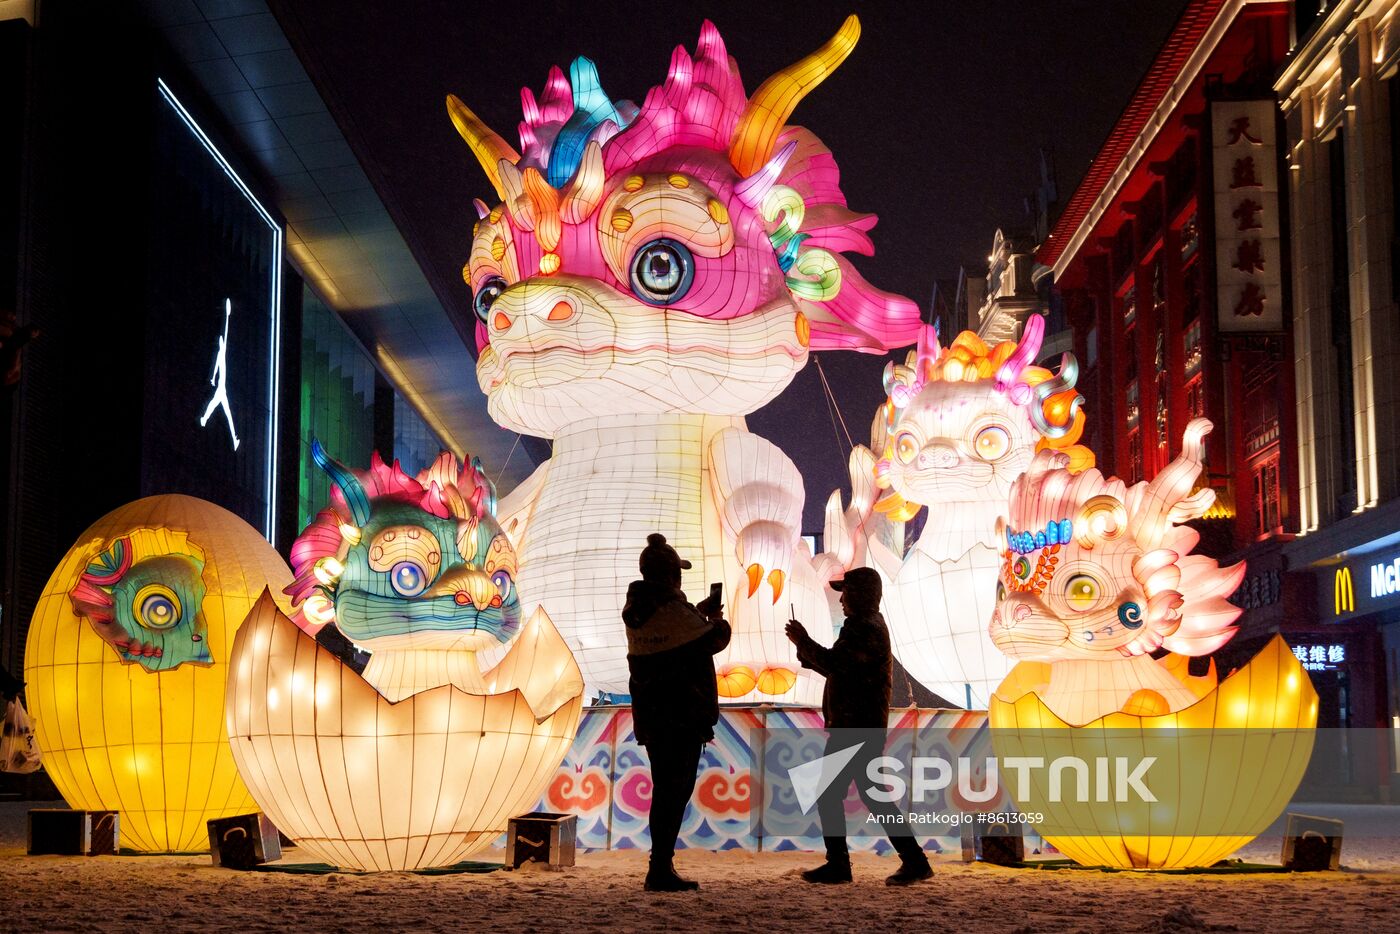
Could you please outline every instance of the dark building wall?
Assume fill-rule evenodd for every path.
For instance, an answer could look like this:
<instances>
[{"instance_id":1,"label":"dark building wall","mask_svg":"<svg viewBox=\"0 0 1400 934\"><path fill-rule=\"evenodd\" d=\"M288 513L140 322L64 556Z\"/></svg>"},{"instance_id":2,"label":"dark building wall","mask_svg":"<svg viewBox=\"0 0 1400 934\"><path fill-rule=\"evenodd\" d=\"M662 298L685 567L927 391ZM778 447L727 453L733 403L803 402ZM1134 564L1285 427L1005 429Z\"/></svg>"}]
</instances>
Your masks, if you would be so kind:
<instances>
[{"instance_id":1,"label":"dark building wall","mask_svg":"<svg viewBox=\"0 0 1400 934\"><path fill-rule=\"evenodd\" d=\"M0 305L12 294L20 320L43 331L25 354L21 383L9 396L3 537L0 541L0 663L19 669L30 614L56 563L93 521L125 502L156 492L187 492L221 503L263 530L267 431L248 430L235 459L221 412L206 430L199 427L223 320L223 299L235 303L228 362L263 374L229 383L234 412L244 420L260 402L266 413L272 276L277 264L272 233L157 91L156 77L165 77L226 156L226 136L128 4L47 0L38 28L9 23L0 35L0 70L23 70L20 80L3 82L4 123L3 149L20 184L0 192L18 203L17 224L0 233L5 269ZM295 432L295 354L286 354L288 336L296 348L298 302L283 308L282 429L277 449L282 477L295 470L285 439ZM285 548L295 530L295 484L282 483L277 507L279 543ZM235 338L254 323L264 331L253 350ZM282 266L284 289L299 297L301 280ZM255 193L266 186L243 166L236 168Z\"/></svg>"},{"instance_id":2,"label":"dark building wall","mask_svg":"<svg viewBox=\"0 0 1400 934\"><path fill-rule=\"evenodd\" d=\"M43 25L29 34L30 58L23 103L26 113L18 242L15 247L16 307L21 320L42 329L42 336L26 351L22 379L12 397L9 497L4 533L3 662L18 669L29 613L56 562L88 524L139 491L141 348L144 316L147 171L151 103L146 74L149 52L143 31L133 26L120 5L46 2Z\"/></svg>"}]
</instances>

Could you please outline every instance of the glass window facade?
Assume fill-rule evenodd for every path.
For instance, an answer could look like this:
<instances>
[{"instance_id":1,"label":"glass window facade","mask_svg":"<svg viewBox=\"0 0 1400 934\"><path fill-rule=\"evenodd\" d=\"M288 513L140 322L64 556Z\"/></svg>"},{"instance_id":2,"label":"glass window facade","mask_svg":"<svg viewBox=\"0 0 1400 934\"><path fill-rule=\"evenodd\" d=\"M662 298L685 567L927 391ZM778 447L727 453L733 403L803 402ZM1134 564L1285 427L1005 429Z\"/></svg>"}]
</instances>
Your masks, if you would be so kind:
<instances>
[{"instance_id":1,"label":"glass window facade","mask_svg":"<svg viewBox=\"0 0 1400 934\"><path fill-rule=\"evenodd\" d=\"M309 287L303 287L301 362L298 515L302 529L329 500L329 480L311 459L312 440L317 438L330 454L350 467L367 468L374 446L375 368L361 346L331 310L326 307Z\"/></svg>"},{"instance_id":2,"label":"glass window facade","mask_svg":"<svg viewBox=\"0 0 1400 934\"><path fill-rule=\"evenodd\" d=\"M414 474L428 466L445 447L436 434L402 394L396 393L394 399L394 458L398 460L406 473Z\"/></svg>"}]
</instances>

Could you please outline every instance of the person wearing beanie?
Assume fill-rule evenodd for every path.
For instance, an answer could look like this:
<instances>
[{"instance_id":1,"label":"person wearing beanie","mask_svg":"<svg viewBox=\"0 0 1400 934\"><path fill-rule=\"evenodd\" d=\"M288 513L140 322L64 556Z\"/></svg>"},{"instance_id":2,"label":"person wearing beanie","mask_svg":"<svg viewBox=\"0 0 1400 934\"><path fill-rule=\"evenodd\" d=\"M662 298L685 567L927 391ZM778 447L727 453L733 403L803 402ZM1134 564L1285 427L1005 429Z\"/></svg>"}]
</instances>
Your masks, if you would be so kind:
<instances>
[{"instance_id":1,"label":"person wearing beanie","mask_svg":"<svg viewBox=\"0 0 1400 934\"><path fill-rule=\"evenodd\" d=\"M823 756L832 756L858 745L858 750L819 796L818 805L827 856L823 866L802 873L803 880L815 883L850 883L852 878L845 823L844 800L853 780L865 805L878 820L901 859L901 868L886 880L887 885L907 885L932 877L931 868L904 815L896 804L872 799L866 778L871 760L883 755L891 696L893 663L888 630L879 609L882 593L881 578L873 568L854 568L829 585L838 592L845 619L836 642L829 648L817 644L795 618L785 627L801 665L824 676L823 715L829 734Z\"/></svg>"},{"instance_id":2,"label":"person wearing beanie","mask_svg":"<svg viewBox=\"0 0 1400 934\"><path fill-rule=\"evenodd\" d=\"M681 571L691 567L659 533L649 535L639 561L642 579L630 583L622 615L626 628L634 729L638 743L646 749L652 773L652 796L649 819L652 848L645 887L648 891L686 891L698 888L698 883L678 877L673 866L674 848L687 804L694 789L703 746L714 738L713 729L719 718L717 684L713 656L727 646L731 633L719 598L708 598L692 606L681 589Z\"/></svg>"}]
</instances>

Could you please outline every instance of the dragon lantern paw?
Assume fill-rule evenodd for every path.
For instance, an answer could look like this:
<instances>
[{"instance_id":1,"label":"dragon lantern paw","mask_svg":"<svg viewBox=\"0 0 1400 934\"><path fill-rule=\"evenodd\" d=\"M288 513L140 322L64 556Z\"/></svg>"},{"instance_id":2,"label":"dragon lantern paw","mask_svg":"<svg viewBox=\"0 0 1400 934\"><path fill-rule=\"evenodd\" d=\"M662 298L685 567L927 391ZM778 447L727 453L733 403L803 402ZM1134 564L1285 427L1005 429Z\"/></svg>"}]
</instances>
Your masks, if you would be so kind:
<instances>
[{"instance_id":1,"label":"dragon lantern paw","mask_svg":"<svg viewBox=\"0 0 1400 934\"><path fill-rule=\"evenodd\" d=\"M764 577L763 568L760 564L754 563L747 568L748 588L747 596L752 597L756 594ZM786 577L784 570L775 568L768 573L767 579L773 590L772 601L776 604L781 597Z\"/></svg>"},{"instance_id":2,"label":"dragon lantern paw","mask_svg":"<svg viewBox=\"0 0 1400 934\"><path fill-rule=\"evenodd\" d=\"M774 522L760 521L746 526L737 538L737 556L741 565L746 568L748 586L747 597L754 597L758 591L765 577L772 589L772 601L775 605L781 597L792 566L795 535L784 526Z\"/></svg>"}]
</instances>

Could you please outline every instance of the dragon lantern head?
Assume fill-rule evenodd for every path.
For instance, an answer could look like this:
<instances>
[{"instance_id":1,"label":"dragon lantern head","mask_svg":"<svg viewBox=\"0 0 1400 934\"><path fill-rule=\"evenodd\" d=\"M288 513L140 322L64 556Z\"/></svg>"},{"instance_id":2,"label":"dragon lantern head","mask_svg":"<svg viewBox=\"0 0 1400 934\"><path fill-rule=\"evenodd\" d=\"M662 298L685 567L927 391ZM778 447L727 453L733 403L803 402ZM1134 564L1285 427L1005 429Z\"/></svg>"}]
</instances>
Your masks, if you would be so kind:
<instances>
[{"instance_id":1,"label":"dragon lantern head","mask_svg":"<svg viewBox=\"0 0 1400 934\"><path fill-rule=\"evenodd\" d=\"M715 26L705 21L694 56L678 46L664 84L650 90L641 106L608 99L591 60L575 59L568 76L555 67L539 97L524 89L519 153L450 94L448 112L496 190L500 204L480 203L465 278L474 292L479 380L495 420L513 429L552 436L564 425L602 412L747 414L781 393L814 348L880 351L915 340L919 313L911 301L870 287L840 253L874 251L868 233L876 218L848 210L831 153L811 132L785 123L799 101L847 57L860 34L853 15L824 47L766 80L750 98Z\"/></svg>"},{"instance_id":2,"label":"dragon lantern head","mask_svg":"<svg viewBox=\"0 0 1400 934\"><path fill-rule=\"evenodd\" d=\"M1056 451L1041 451L1012 489L1009 521L998 524L1003 561L997 609L989 628L994 642L1006 655L1025 660L1109 659L1166 649L1184 655L1208 655L1231 639L1240 610L1227 601L1244 576L1245 564L1224 568L1208 557L1189 554L1199 540L1198 532L1178 524L1204 515L1215 499L1210 487L1191 492L1203 466L1204 438L1213 425L1200 417L1187 424L1181 455L1150 480L1130 487L1091 468L1075 475L1067 469L1068 457Z\"/></svg>"},{"instance_id":3,"label":"dragon lantern head","mask_svg":"<svg viewBox=\"0 0 1400 934\"><path fill-rule=\"evenodd\" d=\"M1063 354L1058 375L1032 364L1041 346L1045 320L1038 314L1027 319L1021 342L1005 341L991 348L971 331L961 332L947 348L940 348L934 327L925 327L904 365L888 364L885 371L886 402L879 408L872 430L877 487L885 492L875 506L896 521L908 521L925 505L978 510L979 514L967 518L990 532L998 516L1003 514L1013 481L1024 472L1037 448L1067 453L1072 471L1093 465L1093 453L1077 443L1084 427L1083 400L1074 388L1079 368L1071 354Z\"/></svg>"},{"instance_id":4,"label":"dragon lantern head","mask_svg":"<svg viewBox=\"0 0 1400 934\"><path fill-rule=\"evenodd\" d=\"M207 666L215 663L208 644L208 628L201 608L206 594L204 549L189 540L187 533L170 530L142 528L96 547L96 552L69 595L75 613L87 620L97 634L115 650L124 663L137 664L149 672L170 671L184 664Z\"/></svg>"},{"instance_id":5,"label":"dragon lantern head","mask_svg":"<svg viewBox=\"0 0 1400 934\"><path fill-rule=\"evenodd\" d=\"M462 466L447 452L415 478L407 475L396 462L389 467L374 453L368 472L355 471L334 460L315 441L312 456L333 481L332 502L305 529L290 549L295 580L285 591L298 608L295 621L311 634L332 623L352 642L370 650L414 648L479 650L509 641L520 627L520 603L514 584L517 568L516 553L494 519L495 493L476 459Z\"/></svg>"}]
</instances>

